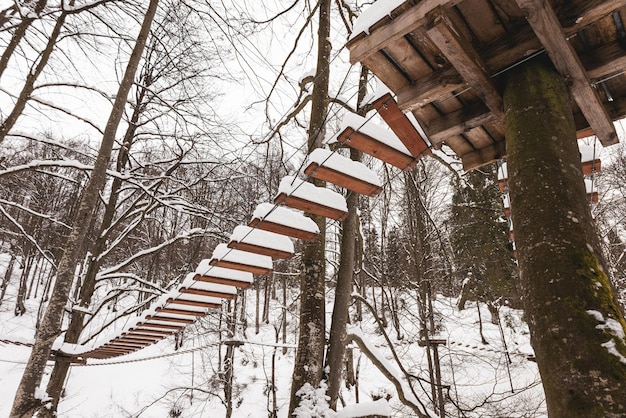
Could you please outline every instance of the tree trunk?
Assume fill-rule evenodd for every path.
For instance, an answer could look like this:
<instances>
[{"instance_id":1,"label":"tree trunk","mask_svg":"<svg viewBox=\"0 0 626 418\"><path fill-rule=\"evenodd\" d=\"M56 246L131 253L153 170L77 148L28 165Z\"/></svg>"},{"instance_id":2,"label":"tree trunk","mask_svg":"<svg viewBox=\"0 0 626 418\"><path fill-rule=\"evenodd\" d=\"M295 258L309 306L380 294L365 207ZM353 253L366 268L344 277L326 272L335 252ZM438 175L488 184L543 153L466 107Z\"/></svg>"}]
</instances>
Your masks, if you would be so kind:
<instances>
[{"instance_id":1,"label":"tree trunk","mask_svg":"<svg viewBox=\"0 0 626 418\"><path fill-rule=\"evenodd\" d=\"M99 195L105 184L107 171L117 129L120 123L129 92L135 76L158 4L158 0L151 0L117 94L112 110L106 125L97 159L89 181L82 196L74 221L72 231L66 243L57 273L57 279L41 324L36 333L34 346L17 390L10 417L18 418L30 416L40 404L35 397L35 389L39 386L53 343L61 331L63 313L72 285L76 263L81 259L82 245L91 221L92 214L99 201Z\"/></svg>"},{"instance_id":2,"label":"tree trunk","mask_svg":"<svg viewBox=\"0 0 626 418\"><path fill-rule=\"evenodd\" d=\"M2 76L14 51L24 37L27 30L34 21L35 19L32 15L39 16L47 4L47 0L38 0L29 16L22 19L22 20L13 33L10 41L3 52L0 58L0 77Z\"/></svg>"},{"instance_id":3,"label":"tree trunk","mask_svg":"<svg viewBox=\"0 0 626 418\"><path fill-rule=\"evenodd\" d=\"M347 204L349 212L348 216L343 223L339 265L330 332L329 346L327 352L325 363L328 370L327 385L327 394L329 398L329 407L336 411L337 401L341 384L341 378L343 369L346 339L347 337L346 326L349 321L349 305L351 301L351 295L355 254L355 237L358 226L358 216L357 212L358 194L353 192L347 197ZM350 155L356 160L360 160L360 152L356 151Z\"/></svg>"},{"instance_id":4,"label":"tree trunk","mask_svg":"<svg viewBox=\"0 0 626 418\"><path fill-rule=\"evenodd\" d=\"M11 253L11 257L6 269L2 283L0 286L0 305L2 304L6 291L7 288L12 275L14 265L16 258L15 254Z\"/></svg>"},{"instance_id":5,"label":"tree trunk","mask_svg":"<svg viewBox=\"0 0 626 418\"><path fill-rule=\"evenodd\" d=\"M547 61L536 59L519 66L509 73L504 94L510 197L524 299L531 337L544 387L549 417L623 417L626 411L626 347L623 335L626 326L611 289L600 246L587 201L569 96L566 84Z\"/></svg>"},{"instance_id":6,"label":"tree trunk","mask_svg":"<svg viewBox=\"0 0 626 418\"><path fill-rule=\"evenodd\" d=\"M300 304L300 317L298 343L295 358L288 415L291 416L300 403L300 398L296 394L302 386L308 383L315 388L319 386L322 378L325 341L325 223L325 218L320 216L310 216L318 225L321 232L316 240L304 243L302 258L302 272L300 276L301 297ZM309 152L316 148L320 147L325 134L325 127L328 105L329 74L331 45L329 40L330 32L330 8L331 0L319 0L319 24L317 38L318 46L316 71L311 103L311 118L308 134L308 144ZM315 181L316 186L323 186L323 182Z\"/></svg>"},{"instance_id":7,"label":"tree trunk","mask_svg":"<svg viewBox=\"0 0 626 418\"><path fill-rule=\"evenodd\" d=\"M17 121L19 117L22 113L34 89L34 85L39 76L47 64L49 59L53 52L67 16L67 12L61 12L47 42L46 46L42 52L38 62L33 70L29 71L28 75L17 100L10 114L5 119L0 126L0 144Z\"/></svg>"}]
</instances>

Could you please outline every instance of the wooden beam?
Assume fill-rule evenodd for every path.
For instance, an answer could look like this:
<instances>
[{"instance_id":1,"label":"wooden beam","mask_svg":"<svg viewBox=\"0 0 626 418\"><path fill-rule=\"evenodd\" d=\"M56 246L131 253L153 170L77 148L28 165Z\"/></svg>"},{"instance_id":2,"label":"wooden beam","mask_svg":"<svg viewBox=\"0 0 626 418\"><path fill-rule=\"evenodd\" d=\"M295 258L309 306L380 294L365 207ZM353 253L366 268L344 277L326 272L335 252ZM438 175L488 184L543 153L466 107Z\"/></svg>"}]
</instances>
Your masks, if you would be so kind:
<instances>
[{"instance_id":1,"label":"wooden beam","mask_svg":"<svg viewBox=\"0 0 626 418\"><path fill-rule=\"evenodd\" d=\"M451 19L443 8L437 8L427 15L429 20L426 27L427 35L446 57L460 75L487 106L497 120L503 118L503 101L493 82L481 57L468 40L460 36L460 31L454 25Z\"/></svg>"},{"instance_id":2,"label":"wooden beam","mask_svg":"<svg viewBox=\"0 0 626 418\"><path fill-rule=\"evenodd\" d=\"M479 103L466 107L428 122L426 129L428 137L435 148L440 148L443 141L452 136L461 134L474 128L490 122L495 118L493 114L483 103Z\"/></svg>"},{"instance_id":3,"label":"wooden beam","mask_svg":"<svg viewBox=\"0 0 626 418\"><path fill-rule=\"evenodd\" d=\"M623 46L622 42L615 41L595 48L587 54L581 55L580 58L585 68L590 79L601 79L608 76L620 73L626 68L626 50Z\"/></svg>"},{"instance_id":4,"label":"wooden beam","mask_svg":"<svg viewBox=\"0 0 626 418\"><path fill-rule=\"evenodd\" d=\"M612 120L618 120L626 117L626 98L620 97L616 97L613 102L612 101L608 110L610 116ZM583 114L579 112L574 112L574 120L577 132L577 137L578 139L590 136L594 134L593 130L589 126Z\"/></svg>"},{"instance_id":5,"label":"wooden beam","mask_svg":"<svg viewBox=\"0 0 626 418\"><path fill-rule=\"evenodd\" d=\"M350 51L350 62L354 64L361 61L369 55L382 49L387 45L402 37L417 28L424 26L427 14L437 7L448 5L451 7L461 2L463 0L422 0L385 26L372 32L369 36L347 43L347 46Z\"/></svg>"},{"instance_id":6,"label":"wooden beam","mask_svg":"<svg viewBox=\"0 0 626 418\"><path fill-rule=\"evenodd\" d=\"M453 91L466 86L465 81L451 65L447 65L441 69L439 69L404 87L397 91L398 103L399 108L403 111L411 111L419 108L429 103L443 98L450 95Z\"/></svg>"},{"instance_id":7,"label":"wooden beam","mask_svg":"<svg viewBox=\"0 0 626 418\"><path fill-rule=\"evenodd\" d=\"M573 98L581 110L595 134L604 146L612 145L618 142L617 134L607 111L604 107L596 91L592 88L586 72L578 56L564 35L563 30L555 13L550 4L542 0L515 0L519 7L526 13L528 22L546 50L557 70L567 80Z\"/></svg>"},{"instance_id":8,"label":"wooden beam","mask_svg":"<svg viewBox=\"0 0 626 418\"><path fill-rule=\"evenodd\" d=\"M461 157L463 168L466 172L467 171L477 168L501 159L506 156L506 148L505 141L500 141L491 145L466 154Z\"/></svg>"}]
</instances>

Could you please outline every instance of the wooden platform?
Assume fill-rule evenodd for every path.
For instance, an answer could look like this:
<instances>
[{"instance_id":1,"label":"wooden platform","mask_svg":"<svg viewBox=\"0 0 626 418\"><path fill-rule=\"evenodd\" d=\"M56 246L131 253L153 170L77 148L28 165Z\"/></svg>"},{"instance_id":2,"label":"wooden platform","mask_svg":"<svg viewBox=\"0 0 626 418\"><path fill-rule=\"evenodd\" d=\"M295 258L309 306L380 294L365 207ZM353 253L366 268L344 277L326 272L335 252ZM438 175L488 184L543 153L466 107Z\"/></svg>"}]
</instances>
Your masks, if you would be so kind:
<instances>
[{"instance_id":1,"label":"wooden platform","mask_svg":"<svg viewBox=\"0 0 626 418\"><path fill-rule=\"evenodd\" d=\"M362 62L397 95L399 110L412 112L434 148L449 147L461 160L466 171L506 156L501 82L508 70L534 55L548 54L557 69L569 81L574 117L579 137L595 134L604 146L618 142L612 121L626 117L626 51L620 46L623 39L626 2L614 0L576 0L565 2L553 0L442 0L422 1L408 0L395 9L376 16L377 22L367 28L361 28L347 43L351 63ZM368 21L366 8L361 19Z\"/></svg>"}]
</instances>

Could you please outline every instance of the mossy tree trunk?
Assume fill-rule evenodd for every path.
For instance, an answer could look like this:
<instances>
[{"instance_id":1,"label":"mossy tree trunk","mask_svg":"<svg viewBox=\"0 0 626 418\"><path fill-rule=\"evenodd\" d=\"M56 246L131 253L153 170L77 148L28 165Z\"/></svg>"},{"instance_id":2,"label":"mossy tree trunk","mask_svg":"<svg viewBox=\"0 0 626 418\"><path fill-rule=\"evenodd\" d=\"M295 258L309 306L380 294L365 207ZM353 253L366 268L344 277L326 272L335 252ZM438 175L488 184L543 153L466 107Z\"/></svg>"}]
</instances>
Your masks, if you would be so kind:
<instances>
[{"instance_id":1,"label":"mossy tree trunk","mask_svg":"<svg viewBox=\"0 0 626 418\"><path fill-rule=\"evenodd\" d=\"M528 61L509 73L504 94L509 182L512 213L525 306L534 350L545 391L549 417L623 417L626 413L626 345L624 341L625 323L610 286L598 238L591 215L584 185L569 95L565 82L546 59Z\"/></svg>"},{"instance_id":2,"label":"mossy tree trunk","mask_svg":"<svg viewBox=\"0 0 626 418\"><path fill-rule=\"evenodd\" d=\"M292 416L294 411L300 404L301 399L297 392L308 383L314 388L318 387L323 377L323 370L325 339L325 234L326 222L324 217L313 215L311 217L317 224L321 232L316 240L304 243L302 255L302 271L300 277L300 318L297 347L293 372L289 410L289 416ZM330 32L330 0L319 0L319 7L317 64L311 100L311 116L308 133L308 146L309 152L321 146L324 136L328 105L329 76L331 45L329 40ZM313 180L315 186L323 186L324 182Z\"/></svg>"}]
</instances>

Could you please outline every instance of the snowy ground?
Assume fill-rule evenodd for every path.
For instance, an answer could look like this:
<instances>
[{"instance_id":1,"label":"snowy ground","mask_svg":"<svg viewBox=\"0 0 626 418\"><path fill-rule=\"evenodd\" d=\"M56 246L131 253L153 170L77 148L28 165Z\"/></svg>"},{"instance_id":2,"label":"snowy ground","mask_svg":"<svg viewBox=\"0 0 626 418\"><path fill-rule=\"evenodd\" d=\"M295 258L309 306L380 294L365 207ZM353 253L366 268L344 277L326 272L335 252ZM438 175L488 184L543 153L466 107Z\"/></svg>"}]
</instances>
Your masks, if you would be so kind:
<instances>
[{"instance_id":1,"label":"snowy ground","mask_svg":"<svg viewBox=\"0 0 626 418\"><path fill-rule=\"evenodd\" d=\"M224 416L223 392L216 379L218 352L215 333L205 332L187 340L181 349L174 351L174 344L171 338L133 354L106 361L91 361L85 366L72 366L58 415L65 418L116 417L191 417ZM453 300L441 297L434 304L440 324L440 336L449 342L440 349L443 383L450 386L450 398L466 411L460 414L450 402L446 407L450 417L545 417L542 391L535 363L526 358L532 351L529 346L527 328L520 318L522 312L502 309L503 330L511 360L510 365L503 351L500 329L488 322L489 314L485 308L482 312L484 335L489 344L483 344L479 334L476 304L461 312L455 309ZM282 349L273 346L275 339L274 318L270 318L270 324L263 324L258 335L251 326L246 330L244 345L235 350L235 384L234 417L266 417L272 405L268 390L271 386L272 360L274 355L276 395L279 417L287 416L295 337L292 333L296 322L290 324L289 346L284 355ZM389 407L394 417L412 416L411 411L399 401L393 385L373 366L372 362L355 348L355 362L359 367L359 402L371 402L373 396L389 397ZM29 354L28 347L0 342L0 417L8 416L15 391ZM412 374L428 379L425 350L417 345L417 321L408 296L408 309L401 321L403 340L397 341L391 326L387 329L405 368ZM15 289L10 287L0 310L0 339L28 343L32 338L37 304L29 300L28 315L17 317L13 315ZM387 362L397 369L383 337L372 319L368 319L358 326L369 342ZM356 403L356 388L343 388L342 396L347 405ZM254 293L249 292L249 324L253 325ZM422 401L428 405L428 386L425 393L417 384L417 393ZM272 313L279 316L280 310L277 301L273 301Z\"/></svg>"}]
</instances>

